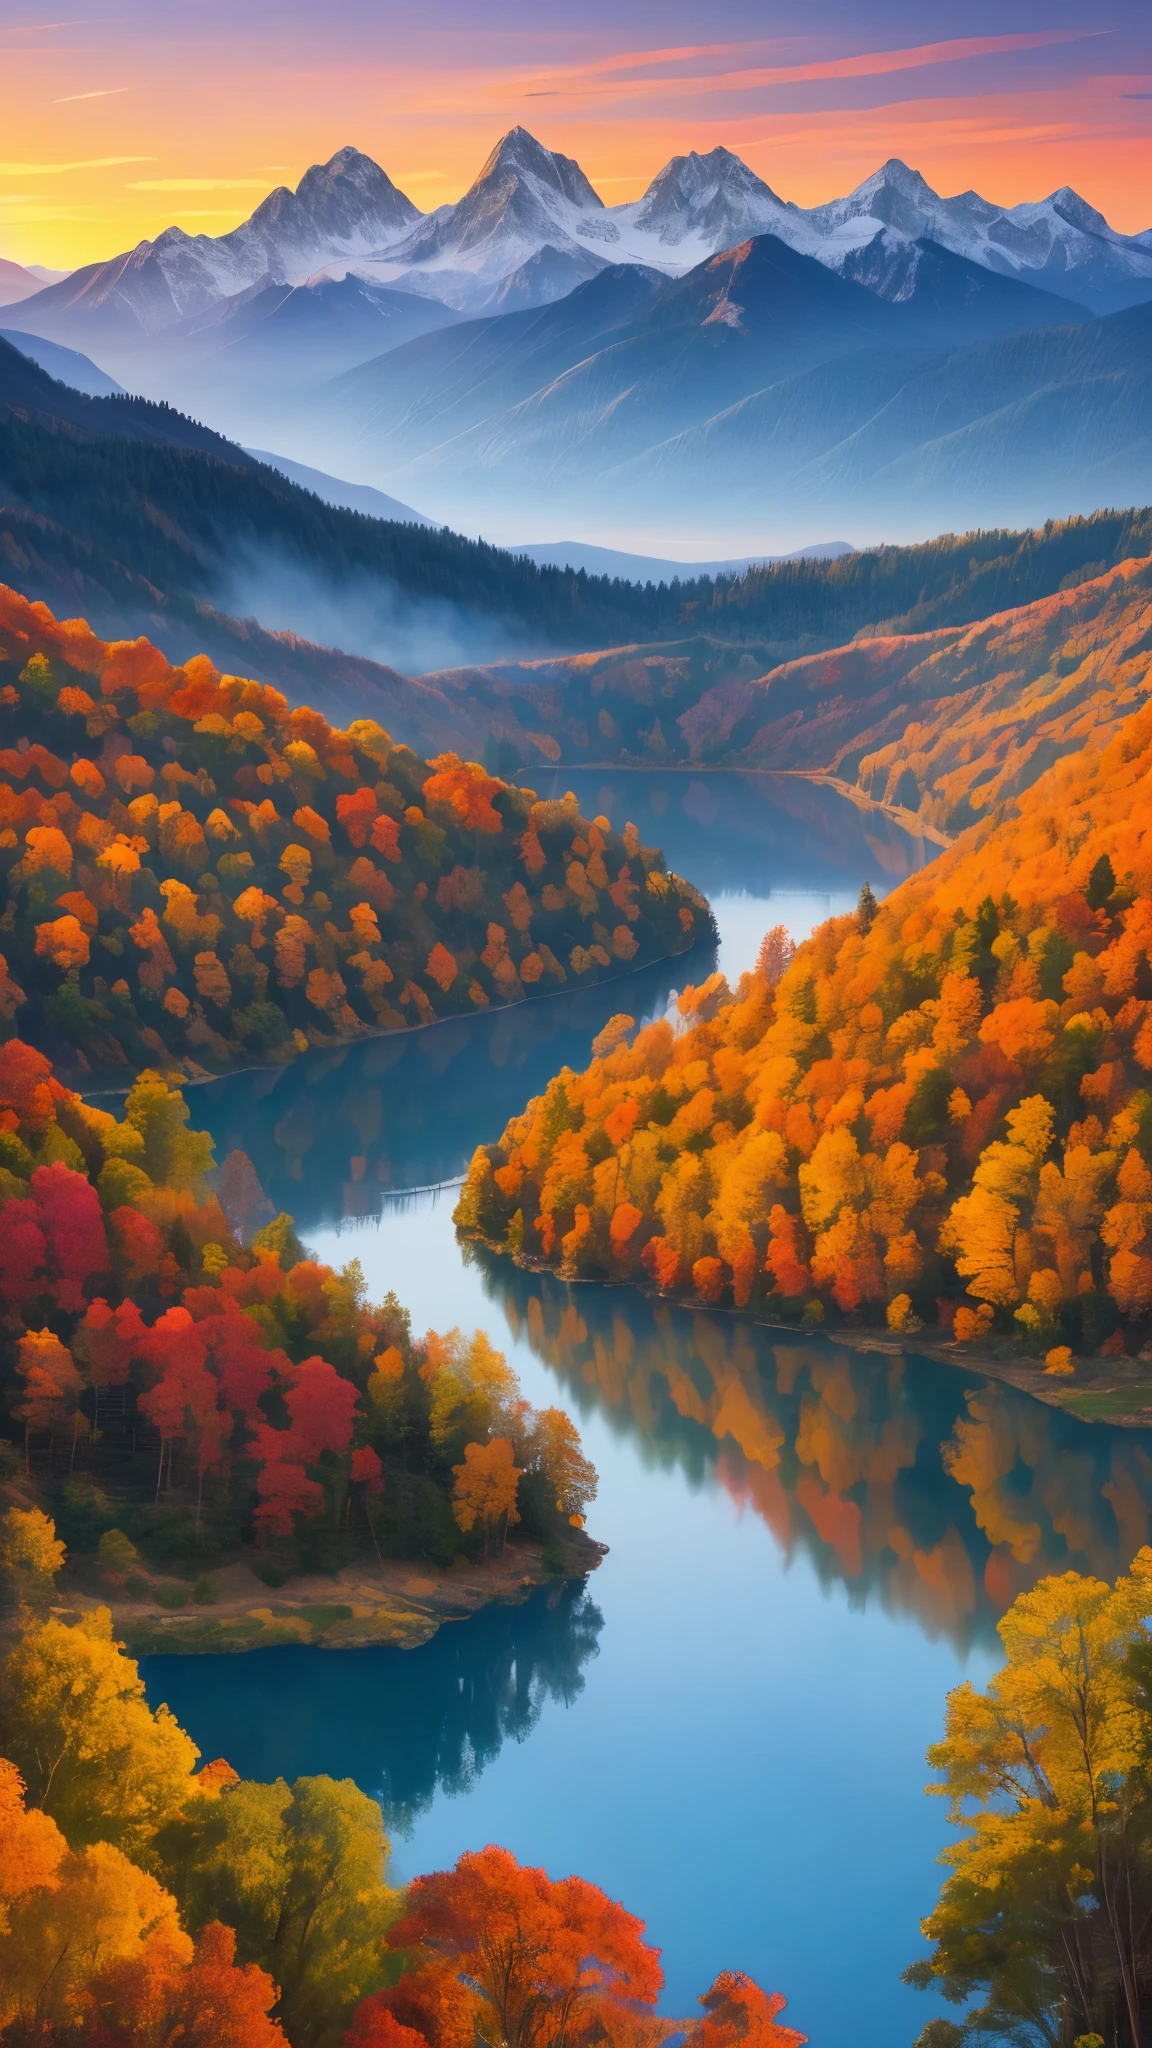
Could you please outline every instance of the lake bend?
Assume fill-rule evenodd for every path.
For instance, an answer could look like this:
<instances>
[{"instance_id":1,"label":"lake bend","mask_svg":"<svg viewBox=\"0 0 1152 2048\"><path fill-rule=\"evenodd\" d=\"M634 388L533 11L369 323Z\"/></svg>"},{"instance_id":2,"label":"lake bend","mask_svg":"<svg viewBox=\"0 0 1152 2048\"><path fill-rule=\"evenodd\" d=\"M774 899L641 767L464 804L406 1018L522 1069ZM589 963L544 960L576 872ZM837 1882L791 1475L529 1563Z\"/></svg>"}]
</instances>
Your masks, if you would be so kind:
<instances>
[{"instance_id":1,"label":"lake bend","mask_svg":"<svg viewBox=\"0 0 1152 2048\"><path fill-rule=\"evenodd\" d=\"M821 2048L905 2048L938 2005L899 1983L941 1881L934 1859L949 1836L942 1802L924 1797L926 1746L940 1735L946 1691L965 1676L982 1685L1000 1661L994 1623L1016 1594L1052 1568L1117 1574L1147 1537L1152 1494L1152 1438L1075 1420L976 1372L913 1357L892 1358L651 1300L633 1288L566 1284L458 1246L450 1217L468 1157L564 1065L582 1066L610 1014L663 1015L673 991L713 970L714 953L695 954L590 991L311 1055L289 1068L232 1077L191 1091L192 1122L251 1155L269 1198L292 1213L309 1248L336 1267L358 1258L373 1298L395 1288L418 1330L482 1327L507 1355L532 1403L570 1408L601 1479L588 1527L610 1553L590 1578L448 1625L418 1650L271 1649L237 1657L148 1657L141 1663L151 1701L166 1700L207 1757L223 1755L245 1776L348 1775L386 1805L397 1882L496 1839L556 1877L577 1870L640 1915L670 1960L663 2010L680 2014L721 1968L742 1968L789 1999L785 2017ZM563 772L585 812L627 818L712 900L720 933L719 962L733 983L772 924L796 935L853 904L865 879L880 894L935 852L889 819L802 778Z\"/></svg>"}]
</instances>

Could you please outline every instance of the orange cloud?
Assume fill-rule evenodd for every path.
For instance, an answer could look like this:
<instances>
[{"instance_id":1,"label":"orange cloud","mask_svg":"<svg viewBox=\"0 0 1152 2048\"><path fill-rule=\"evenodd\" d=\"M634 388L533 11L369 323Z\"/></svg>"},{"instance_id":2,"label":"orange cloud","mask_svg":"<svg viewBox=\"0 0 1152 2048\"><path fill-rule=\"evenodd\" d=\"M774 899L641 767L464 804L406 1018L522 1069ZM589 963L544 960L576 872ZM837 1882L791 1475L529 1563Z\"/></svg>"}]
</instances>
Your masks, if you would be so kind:
<instances>
[{"instance_id":1,"label":"orange cloud","mask_svg":"<svg viewBox=\"0 0 1152 2048\"><path fill-rule=\"evenodd\" d=\"M728 92L791 84L863 78L1083 40L1099 31L1059 31L955 39L937 43L775 67L749 67L732 71L662 79L615 80L605 85L554 87L556 94L569 90L585 96L644 97L660 94L679 96L723 91ZM545 76L595 79L608 71L651 62L665 63L725 52L726 45L713 45L694 49L633 54L604 64ZM493 93L504 93L509 87L492 87Z\"/></svg>"}]
</instances>

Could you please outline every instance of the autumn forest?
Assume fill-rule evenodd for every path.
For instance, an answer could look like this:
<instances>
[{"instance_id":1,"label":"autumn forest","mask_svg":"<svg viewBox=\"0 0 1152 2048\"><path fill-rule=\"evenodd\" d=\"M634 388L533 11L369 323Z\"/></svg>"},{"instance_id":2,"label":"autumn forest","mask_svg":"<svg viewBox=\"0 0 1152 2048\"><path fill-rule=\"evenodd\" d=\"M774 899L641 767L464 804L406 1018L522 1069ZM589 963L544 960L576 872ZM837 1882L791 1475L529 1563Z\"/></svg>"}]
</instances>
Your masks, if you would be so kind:
<instances>
[{"instance_id":1,"label":"autumn forest","mask_svg":"<svg viewBox=\"0 0 1152 2048\"><path fill-rule=\"evenodd\" d=\"M387 685L394 738L340 656L345 725L269 681L225 670L218 616L189 654L155 588L148 635L105 639L16 574L0 605L0 2044L33 2048L802 2048L826 1988L871 1969L861 2003L922 2048L1147 2048L1152 2021L1152 755L1149 513L1134 511L641 588L502 562L490 602L529 600L573 649ZM796 1825L761 1841L804 1773L789 1746L848 1686L859 1707L851 1769L914 1796L868 1842L882 1876L842 1907L837 1970L803 1950L816 1910ZM733 1767L733 1633L772 1649L730 1831L754 1816L755 1855L714 1836L711 1872L660 1831L689 1824L685 1758ZM348 513L332 520L290 498L303 527L429 573L501 551ZM184 475L123 400L139 441L69 424L85 474ZM811 889L779 886L806 792L838 819ZM326 651L230 625L231 648L268 649L279 684ZM27 405L9 428L29 465L46 435L57 482L71 443ZM837 1637L837 1683L805 1667L821 1614L869 1631ZM712 836L732 863L707 895L673 865ZM210 496L229 465L188 421L187 475ZM619 798L619 770L651 776L648 846ZM674 1703L704 1676L712 1718L672 1740ZM137 494L156 559L185 545ZM582 1875L559 1826L591 1828ZM281 498L245 465L244 503ZM864 1709L879 1663L882 1730ZM753 809L776 836L740 836Z\"/></svg>"}]
</instances>

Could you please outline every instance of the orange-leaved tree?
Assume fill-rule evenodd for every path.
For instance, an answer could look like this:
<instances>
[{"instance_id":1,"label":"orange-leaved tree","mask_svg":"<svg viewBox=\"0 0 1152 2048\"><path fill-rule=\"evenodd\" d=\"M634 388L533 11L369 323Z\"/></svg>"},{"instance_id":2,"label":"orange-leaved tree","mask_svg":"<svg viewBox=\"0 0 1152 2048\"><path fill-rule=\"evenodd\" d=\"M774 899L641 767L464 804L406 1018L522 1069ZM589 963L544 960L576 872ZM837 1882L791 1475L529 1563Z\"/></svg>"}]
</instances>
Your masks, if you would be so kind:
<instances>
[{"instance_id":1,"label":"orange-leaved tree","mask_svg":"<svg viewBox=\"0 0 1152 2048\"><path fill-rule=\"evenodd\" d=\"M454 1868L416 1879L409 1892L408 1911L388 1934L392 1947L415 1952L425 2012L433 2015L434 2032L422 2027L435 2048L446 2048L469 2024L483 2038L510 2048L572 2048L610 2029L613 2017L652 2011L663 1983L658 1952L645 1942L643 1924L593 1885L574 1877L553 1881L541 1870L521 1866L507 1850L493 1846L463 1855ZM380 1994L379 2004L421 2025L402 1980L395 1990Z\"/></svg>"},{"instance_id":2,"label":"orange-leaved tree","mask_svg":"<svg viewBox=\"0 0 1152 2048\"><path fill-rule=\"evenodd\" d=\"M518 1485L523 1472L514 1464L513 1446L507 1438L495 1437L486 1445L472 1443L466 1444L463 1464L453 1466L454 1480L453 1512L460 1527L466 1534L478 1525L484 1534L487 1547L491 1549L499 1531L501 1550L509 1526L520 1519L517 1504Z\"/></svg>"}]
</instances>

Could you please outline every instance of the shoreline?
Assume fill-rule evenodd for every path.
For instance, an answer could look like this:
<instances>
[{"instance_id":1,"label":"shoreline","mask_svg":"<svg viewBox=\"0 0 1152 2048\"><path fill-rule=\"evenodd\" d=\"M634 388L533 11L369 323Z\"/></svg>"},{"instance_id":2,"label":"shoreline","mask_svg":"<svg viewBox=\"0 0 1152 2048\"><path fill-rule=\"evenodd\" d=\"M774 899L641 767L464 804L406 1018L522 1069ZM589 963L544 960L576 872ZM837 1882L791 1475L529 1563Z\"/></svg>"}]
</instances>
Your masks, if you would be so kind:
<instances>
[{"instance_id":1,"label":"shoreline","mask_svg":"<svg viewBox=\"0 0 1152 2048\"><path fill-rule=\"evenodd\" d=\"M259 1578L252 1564L242 1559L206 1573L217 1595L209 1604L193 1605L189 1581L151 1572L146 1590L131 1596L109 1581L93 1558L72 1554L66 1564L52 1612L73 1620L102 1606L111 1609L114 1635L130 1656L242 1654L252 1650L296 1645L335 1650L372 1647L419 1648L448 1623L464 1621L490 1605L520 1605L541 1587L560 1585L599 1567L608 1547L582 1534L568 1542L560 1571L545 1567L540 1545L508 1545L501 1557L438 1568L410 1560L358 1560L334 1572L301 1573L274 1589ZM155 1587L185 1586L189 1603L173 1611L156 1603Z\"/></svg>"},{"instance_id":2,"label":"shoreline","mask_svg":"<svg viewBox=\"0 0 1152 2048\"><path fill-rule=\"evenodd\" d=\"M913 1342L903 1341L893 1332L853 1325L804 1329L801 1325L686 1296L662 1293L632 1280L595 1279L581 1275L564 1275L548 1263L513 1252L476 1232L469 1232L464 1241L482 1244L497 1257L506 1258L526 1272L550 1275L563 1285L631 1290L649 1301L660 1302L693 1313L719 1316L804 1340L840 1344L859 1352L925 1359L998 1380L1086 1423L1102 1422L1119 1428L1152 1429L1152 1352L1135 1357L1094 1355L1075 1362L1071 1375L1048 1374L1042 1364L1006 1350L978 1349L917 1332Z\"/></svg>"},{"instance_id":3,"label":"shoreline","mask_svg":"<svg viewBox=\"0 0 1152 2048\"><path fill-rule=\"evenodd\" d=\"M706 940L698 940L682 951L663 955L623 974L602 976L594 982L550 990L539 996L523 996L507 1004L490 1004L485 1008L432 1019L431 1023L381 1029L365 1026L364 1031L345 1037L321 1038L315 1043L310 1042L307 1053L299 1053L282 1061L270 1060L249 1065L229 1067L217 1073L202 1069L189 1076L175 1069L161 1069L167 1082L181 1091L217 1082L230 1081L249 1074L278 1073L296 1065L311 1053L328 1053L391 1038L410 1038L446 1026L472 1022L477 1018L506 1015L511 1012L587 993L593 989L617 985L650 970L687 958L698 950L717 947L716 936ZM126 1097L135 1083L135 1078L125 1083L100 1087L84 1087L66 1079L63 1084L87 1101Z\"/></svg>"}]
</instances>

